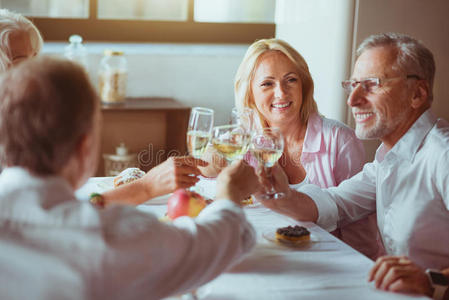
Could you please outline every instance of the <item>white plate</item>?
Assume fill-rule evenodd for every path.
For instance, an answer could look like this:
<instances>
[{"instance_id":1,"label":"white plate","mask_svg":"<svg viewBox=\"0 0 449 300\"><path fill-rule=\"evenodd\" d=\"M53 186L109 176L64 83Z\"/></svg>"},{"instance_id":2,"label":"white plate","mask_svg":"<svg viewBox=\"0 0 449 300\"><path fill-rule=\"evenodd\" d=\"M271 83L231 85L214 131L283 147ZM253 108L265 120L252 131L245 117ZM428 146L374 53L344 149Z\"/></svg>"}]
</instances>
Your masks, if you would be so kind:
<instances>
[{"instance_id":1,"label":"white plate","mask_svg":"<svg viewBox=\"0 0 449 300\"><path fill-rule=\"evenodd\" d=\"M96 183L97 187L101 189L101 192L104 192L114 188L114 182L113 184L114 177L108 177L103 179L102 179Z\"/></svg>"},{"instance_id":2,"label":"white plate","mask_svg":"<svg viewBox=\"0 0 449 300\"><path fill-rule=\"evenodd\" d=\"M176 296L172 296L167 298L163 298L162 300L194 300L203 299L209 295L211 291L210 285L209 287L208 284L204 284L206 285L201 286L195 290L195 291Z\"/></svg>"},{"instance_id":3,"label":"white plate","mask_svg":"<svg viewBox=\"0 0 449 300\"><path fill-rule=\"evenodd\" d=\"M294 242L292 241L284 240L280 240L276 239L275 231L269 230L271 231L266 231L262 233L262 236L267 240L273 243L290 247L297 248L306 248L311 245L315 243L319 242L319 240L316 236L311 233L310 236L310 240L302 240Z\"/></svg>"},{"instance_id":4,"label":"white plate","mask_svg":"<svg viewBox=\"0 0 449 300\"><path fill-rule=\"evenodd\" d=\"M143 203L142 205L163 205L168 203L168 200L172 194L171 192L170 194L168 194L153 198Z\"/></svg>"}]
</instances>

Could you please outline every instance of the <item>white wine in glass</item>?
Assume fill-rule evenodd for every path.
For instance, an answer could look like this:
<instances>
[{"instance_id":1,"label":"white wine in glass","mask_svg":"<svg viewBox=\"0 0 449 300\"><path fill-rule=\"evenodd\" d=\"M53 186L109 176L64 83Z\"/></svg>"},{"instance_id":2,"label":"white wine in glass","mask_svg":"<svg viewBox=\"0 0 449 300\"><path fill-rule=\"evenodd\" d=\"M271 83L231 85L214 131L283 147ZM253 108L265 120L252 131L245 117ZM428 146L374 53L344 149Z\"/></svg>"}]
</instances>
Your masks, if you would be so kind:
<instances>
[{"instance_id":1,"label":"white wine in glass","mask_svg":"<svg viewBox=\"0 0 449 300\"><path fill-rule=\"evenodd\" d=\"M217 126L213 128L212 144L213 148L230 163L235 160L242 159L248 150L250 141L250 137L249 133L244 130L241 126L236 124L228 125Z\"/></svg>"},{"instance_id":2,"label":"white wine in glass","mask_svg":"<svg viewBox=\"0 0 449 300\"><path fill-rule=\"evenodd\" d=\"M264 168L269 180L272 181L271 167L276 163L283 154L284 146L284 140L282 135L278 128L265 128L264 129L258 130L254 133L251 140L250 153L256 158L260 165ZM283 197L285 193L276 192L273 186L262 196L265 199L277 199Z\"/></svg>"},{"instance_id":3,"label":"white wine in glass","mask_svg":"<svg viewBox=\"0 0 449 300\"><path fill-rule=\"evenodd\" d=\"M282 155L283 151L278 149L260 148L258 149L253 149L252 148L251 153L257 160L257 161L267 168L271 168L279 159Z\"/></svg>"},{"instance_id":4,"label":"white wine in glass","mask_svg":"<svg viewBox=\"0 0 449 300\"><path fill-rule=\"evenodd\" d=\"M191 155L195 158L199 158L203 155L206 150L209 141L211 136L212 126L213 128L214 111L211 109L200 107L194 107L191 112L189 120L187 135L187 145L190 156Z\"/></svg>"},{"instance_id":5,"label":"white wine in glass","mask_svg":"<svg viewBox=\"0 0 449 300\"><path fill-rule=\"evenodd\" d=\"M192 130L187 132L187 144L188 150L190 154L191 155L196 158L200 158L204 153L205 152L209 142L210 138L210 133L199 131Z\"/></svg>"}]
</instances>

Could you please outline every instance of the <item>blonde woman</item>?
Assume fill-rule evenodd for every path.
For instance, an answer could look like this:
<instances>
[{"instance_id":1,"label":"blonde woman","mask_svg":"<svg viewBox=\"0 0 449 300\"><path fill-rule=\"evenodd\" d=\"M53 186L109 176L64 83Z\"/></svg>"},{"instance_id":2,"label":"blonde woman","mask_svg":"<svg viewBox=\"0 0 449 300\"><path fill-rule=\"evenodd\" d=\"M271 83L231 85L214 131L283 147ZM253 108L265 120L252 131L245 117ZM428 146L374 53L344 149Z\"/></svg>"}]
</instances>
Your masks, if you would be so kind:
<instances>
[{"instance_id":1,"label":"blonde woman","mask_svg":"<svg viewBox=\"0 0 449 300\"><path fill-rule=\"evenodd\" d=\"M237 107L248 107L253 109L263 127L275 127L279 128L285 140L285 148L279 163L287 175L290 186L294 188L306 182L323 187L337 186L343 181L351 177L360 171L365 162L365 155L362 143L355 135L353 130L340 122L328 119L319 114L316 103L313 97L314 85L308 66L304 59L294 48L284 41L279 39L263 39L252 44L247 51L235 77L235 103ZM350 225L342 224L336 235L353 247L373 259L379 255L378 238L375 214ZM246 157L251 161L251 157Z\"/></svg>"}]
</instances>

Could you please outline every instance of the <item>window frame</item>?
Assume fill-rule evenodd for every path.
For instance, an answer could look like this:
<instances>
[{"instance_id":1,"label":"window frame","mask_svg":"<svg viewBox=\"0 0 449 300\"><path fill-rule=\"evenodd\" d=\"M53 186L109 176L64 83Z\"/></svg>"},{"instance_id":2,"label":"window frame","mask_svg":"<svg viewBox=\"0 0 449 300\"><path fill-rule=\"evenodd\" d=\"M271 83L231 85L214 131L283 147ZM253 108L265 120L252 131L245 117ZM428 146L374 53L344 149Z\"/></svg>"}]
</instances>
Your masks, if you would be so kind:
<instances>
[{"instance_id":1,"label":"window frame","mask_svg":"<svg viewBox=\"0 0 449 300\"><path fill-rule=\"evenodd\" d=\"M152 42L175 43L231 43L242 44L253 43L255 40L263 38L270 38L275 36L275 24L255 23L216 23L196 22L193 20L194 12L194 0L188 0L188 15L186 21L163 21L141 20L127 20L97 19L97 13L98 9L97 0L89 0L89 14L88 18L55 18L29 17L40 31L45 41L66 41L71 34L80 34L85 41L130 42Z\"/></svg>"}]
</instances>

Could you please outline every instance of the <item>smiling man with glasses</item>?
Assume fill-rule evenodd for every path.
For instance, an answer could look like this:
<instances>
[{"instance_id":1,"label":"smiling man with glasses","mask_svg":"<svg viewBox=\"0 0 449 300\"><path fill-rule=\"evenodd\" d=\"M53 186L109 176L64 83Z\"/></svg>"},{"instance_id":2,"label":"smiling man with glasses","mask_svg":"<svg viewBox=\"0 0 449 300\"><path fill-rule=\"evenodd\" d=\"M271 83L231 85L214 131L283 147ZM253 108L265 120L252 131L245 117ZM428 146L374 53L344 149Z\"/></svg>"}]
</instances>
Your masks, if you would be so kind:
<instances>
[{"instance_id":1,"label":"smiling man with glasses","mask_svg":"<svg viewBox=\"0 0 449 300\"><path fill-rule=\"evenodd\" d=\"M389 33L368 37L357 50L357 58L351 79L341 83L348 95L347 104L351 107L356 124L356 135L362 139L380 139L382 143L373 162L366 164L360 173L342 183L337 187L322 189L312 185L305 185L297 190L290 189L285 175L279 166L273 168L276 189L288 196L274 201L265 201L264 204L272 209L302 221L312 221L329 230L357 220L377 210L378 227L388 256L379 258L369 273L369 280L374 281L377 288L395 292L422 294L438 299L449 299L449 123L442 119L437 119L430 111L433 95L432 90L435 71L435 64L432 53L419 41L402 34Z\"/></svg>"}]
</instances>

